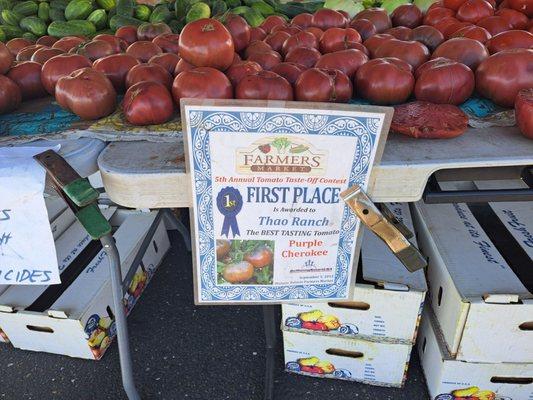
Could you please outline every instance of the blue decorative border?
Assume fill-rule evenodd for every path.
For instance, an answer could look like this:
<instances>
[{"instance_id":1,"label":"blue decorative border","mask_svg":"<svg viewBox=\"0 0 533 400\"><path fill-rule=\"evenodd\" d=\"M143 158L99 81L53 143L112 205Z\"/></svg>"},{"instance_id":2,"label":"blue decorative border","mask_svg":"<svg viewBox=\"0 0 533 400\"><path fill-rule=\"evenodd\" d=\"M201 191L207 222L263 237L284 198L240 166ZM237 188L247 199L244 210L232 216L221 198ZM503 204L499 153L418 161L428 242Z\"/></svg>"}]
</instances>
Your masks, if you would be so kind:
<instances>
[{"instance_id":1,"label":"blue decorative border","mask_svg":"<svg viewBox=\"0 0 533 400\"><path fill-rule=\"evenodd\" d=\"M301 110L251 109L247 112L241 107L212 108L208 111L203 106L186 106L187 133L192 156L190 160L194 181L194 191L198 262L200 266L198 281L200 288L198 302L278 302L299 299L333 299L346 298L348 294L351 255L354 250L354 235L359 221L345 204L340 228L339 247L334 283L319 285L296 285L292 286L280 285L218 285L216 277L215 237L213 215L213 198L211 178L211 159L209 151L209 134L215 132L230 132L280 134L350 136L357 140L349 181L349 186L356 184L366 187L367 174L375 152L377 138L384 120L384 114L362 112L357 116L349 112L343 113L318 110Z\"/></svg>"}]
</instances>

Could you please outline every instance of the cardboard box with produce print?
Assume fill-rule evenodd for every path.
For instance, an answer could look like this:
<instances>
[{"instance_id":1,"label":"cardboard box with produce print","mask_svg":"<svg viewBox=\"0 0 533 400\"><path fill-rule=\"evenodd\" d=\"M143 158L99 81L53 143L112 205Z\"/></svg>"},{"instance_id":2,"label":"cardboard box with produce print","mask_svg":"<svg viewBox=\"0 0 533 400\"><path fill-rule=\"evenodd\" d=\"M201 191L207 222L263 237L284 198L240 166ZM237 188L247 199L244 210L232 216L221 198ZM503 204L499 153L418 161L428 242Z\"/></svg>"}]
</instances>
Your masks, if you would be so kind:
<instances>
[{"instance_id":1,"label":"cardboard box with produce print","mask_svg":"<svg viewBox=\"0 0 533 400\"><path fill-rule=\"evenodd\" d=\"M420 359L430 394L431 400L528 400L533 399L533 364L523 363L472 363L455 360L446 348L442 332L434 315L428 305L424 311L419 335L418 348Z\"/></svg>"},{"instance_id":2,"label":"cardboard box with produce print","mask_svg":"<svg viewBox=\"0 0 533 400\"><path fill-rule=\"evenodd\" d=\"M399 387L403 386L406 376L412 346L405 344L380 343L351 338L343 338L331 336L310 335L310 334L285 331L283 333L285 368L288 372L317 377L356 381L374 385L383 386Z\"/></svg>"}]
</instances>

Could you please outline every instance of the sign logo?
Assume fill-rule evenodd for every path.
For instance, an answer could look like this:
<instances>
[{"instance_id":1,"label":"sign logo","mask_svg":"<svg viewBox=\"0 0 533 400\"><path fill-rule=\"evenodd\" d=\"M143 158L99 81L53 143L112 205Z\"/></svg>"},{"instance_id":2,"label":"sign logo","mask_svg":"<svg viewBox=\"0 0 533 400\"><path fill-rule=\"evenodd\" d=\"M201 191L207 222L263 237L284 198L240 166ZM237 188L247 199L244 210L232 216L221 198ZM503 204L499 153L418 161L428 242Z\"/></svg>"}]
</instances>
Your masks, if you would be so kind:
<instances>
[{"instance_id":1,"label":"sign logo","mask_svg":"<svg viewBox=\"0 0 533 400\"><path fill-rule=\"evenodd\" d=\"M261 173L298 173L316 175L320 175L324 174L326 167L327 152L319 150L305 140L295 137L273 136L261 139L254 142L247 148L240 148L236 150L236 166L237 172L242 173L254 174Z\"/></svg>"}]
</instances>

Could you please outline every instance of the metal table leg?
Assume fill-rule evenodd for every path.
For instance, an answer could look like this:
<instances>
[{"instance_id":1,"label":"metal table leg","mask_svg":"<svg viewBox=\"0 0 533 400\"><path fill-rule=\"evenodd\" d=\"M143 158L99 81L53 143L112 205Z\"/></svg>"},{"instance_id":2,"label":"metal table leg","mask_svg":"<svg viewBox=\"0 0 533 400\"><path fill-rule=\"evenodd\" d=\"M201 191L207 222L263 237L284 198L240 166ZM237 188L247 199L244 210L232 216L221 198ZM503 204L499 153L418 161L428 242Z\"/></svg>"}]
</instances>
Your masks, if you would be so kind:
<instances>
[{"instance_id":1,"label":"metal table leg","mask_svg":"<svg viewBox=\"0 0 533 400\"><path fill-rule=\"evenodd\" d=\"M123 386L129 400L140 400L140 397L135 386L129 340L128 329L126 319L126 315L123 303L123 294L122 285L121 266L119 254L112 235L106 235L100 239L109 261L113 298L115 319L117 330L117 338L119 349L119 354Z\"/></svg>"},{"instance_id":2,"label":"metal table leg","mask_svg":"<svg viewBox=\"0 0 533 400\"><path fill-rule=\"evenodd\" d=\"M170 209L163 209L164 217L165 215L166 220L171 227L179 232L183 239L185 243L186 247L189 252L191 251L191 239L189 230L174 214Z\"/></svg>"},{"instance_id":3,"label":"metal table leg","mask_svg":"<svg viewBox=\"0 0 533 400\"><path fill-rule=\"evenodd\" d=\"M275 350L277 339L276 316L276 305L263 305L264 324L266 344L266 358L265 377L264 400L273 400L274 392L275 355Z\"/></svg>"}]
</instances>

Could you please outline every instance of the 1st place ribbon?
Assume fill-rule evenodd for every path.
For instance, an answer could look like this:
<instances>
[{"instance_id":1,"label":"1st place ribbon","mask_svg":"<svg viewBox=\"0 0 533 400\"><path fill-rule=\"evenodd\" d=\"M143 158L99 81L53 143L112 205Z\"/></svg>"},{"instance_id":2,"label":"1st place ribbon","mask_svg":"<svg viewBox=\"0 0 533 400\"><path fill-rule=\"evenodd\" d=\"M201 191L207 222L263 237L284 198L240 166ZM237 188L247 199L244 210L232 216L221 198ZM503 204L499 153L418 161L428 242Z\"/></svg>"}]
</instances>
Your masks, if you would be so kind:
<instances>
[{"instance_id":1,"label":"1st place ribbon","mask_svg":"<svg viewBox=\"0 0 533 400\"><path fill-rule=\"evenodd\" d=\"M243 202L240 192L235 187L225 187L218 193L216 201L217 203L217 207L221 214L225 216L223 223L221 235L228 237L231 229L233 237L240 235L236 217L239 212L241 211Z\"/></svg>"}]
</instances>

